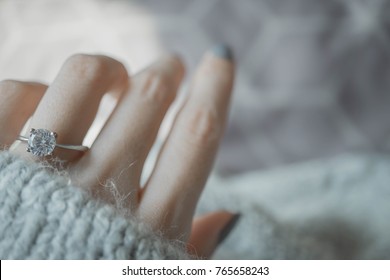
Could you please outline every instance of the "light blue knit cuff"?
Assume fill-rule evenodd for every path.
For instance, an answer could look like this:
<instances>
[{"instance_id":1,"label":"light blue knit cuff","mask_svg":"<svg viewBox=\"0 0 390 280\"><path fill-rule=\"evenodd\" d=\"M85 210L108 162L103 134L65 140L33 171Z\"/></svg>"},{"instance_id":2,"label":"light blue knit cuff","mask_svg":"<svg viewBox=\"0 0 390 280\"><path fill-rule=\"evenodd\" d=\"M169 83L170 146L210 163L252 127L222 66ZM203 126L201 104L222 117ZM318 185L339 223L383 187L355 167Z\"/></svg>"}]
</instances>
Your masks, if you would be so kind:
<instances>
[{"instance_id":1,"label":"light blue knit cuff","mask_svg":"<svg viewBox=\"0 0 390 280\"><path fill-rule=\"evenodd\" d=\"M112 207L92 199L88 194L76 187L69 185L63 177L52 173L39 164L29 163L5 151L0 153L0 259L179 259L188 258L181 246L160 238L145 225L135 220L123 217Z\"/></svg>"}]
</instances>

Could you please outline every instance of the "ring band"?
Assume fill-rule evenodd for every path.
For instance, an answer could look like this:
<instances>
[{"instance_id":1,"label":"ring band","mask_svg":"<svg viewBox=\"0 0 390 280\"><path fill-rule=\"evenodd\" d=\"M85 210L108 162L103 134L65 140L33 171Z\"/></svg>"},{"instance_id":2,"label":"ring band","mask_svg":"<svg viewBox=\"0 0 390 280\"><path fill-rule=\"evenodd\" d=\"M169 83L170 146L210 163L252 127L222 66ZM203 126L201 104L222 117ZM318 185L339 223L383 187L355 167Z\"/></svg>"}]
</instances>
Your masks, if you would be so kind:
<instances>
[{"instance_id":1,"label":"ring band","mask_svg":"<svg viewBox=\"0 0 390 280\"><path fill-rule=\"evenodd\" d=\"M54 132L44 129L30 129L30 137L26 137L19 134L18 140L23 142L27 142L28 146L26 150L37 156L43 157L52 155L53 152L56 147L71 150L79 151L84 152L88 150L89 148L85 146L79 145L71 145L57 144L56 140L58 135Z\"/></svg>"}]
</instances>

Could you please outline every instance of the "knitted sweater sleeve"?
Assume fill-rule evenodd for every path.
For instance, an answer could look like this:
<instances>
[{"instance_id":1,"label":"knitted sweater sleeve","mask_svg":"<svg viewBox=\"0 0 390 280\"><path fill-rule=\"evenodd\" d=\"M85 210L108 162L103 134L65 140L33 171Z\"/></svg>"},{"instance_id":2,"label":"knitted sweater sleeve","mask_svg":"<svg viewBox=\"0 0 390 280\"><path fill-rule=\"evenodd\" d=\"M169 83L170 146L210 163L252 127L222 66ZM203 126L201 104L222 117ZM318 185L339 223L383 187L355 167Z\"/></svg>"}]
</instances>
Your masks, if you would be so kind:
<instances>
[{"instance_id":1,"label":"knitted sweater sleeve","mask_svg":"<svg viewBox=\"0 0 390 280\"><path fill-rule=\"evenodd\" d=\"M29 163L5 151L0 153L0 259L179 259L188 258L181 246L163 239L153 232L145 225L133 218L127 218L117 212L114 208L93 199L85 192L80 189L69 184L65 178L51 172L44 167L38 164Z\"/></svg>"}]
</instances>

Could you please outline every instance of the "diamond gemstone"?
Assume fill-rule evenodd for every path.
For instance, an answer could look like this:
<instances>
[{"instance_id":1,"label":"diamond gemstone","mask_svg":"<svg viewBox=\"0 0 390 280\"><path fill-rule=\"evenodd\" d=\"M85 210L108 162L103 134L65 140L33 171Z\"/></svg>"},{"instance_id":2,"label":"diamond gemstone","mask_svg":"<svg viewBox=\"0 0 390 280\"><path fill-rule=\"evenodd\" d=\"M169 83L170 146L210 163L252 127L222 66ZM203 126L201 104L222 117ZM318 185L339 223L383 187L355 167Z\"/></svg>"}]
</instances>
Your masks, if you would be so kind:
<instances>
[{"instance_id":1,"label":"diamond gemstone","mask_svg":"<svg viewBox=\"0 0 390 280\"><path fill-rule=\"evenodd\" d=\"M30 133L30 136L28 142L28 150L33 154L40 157L44 156L51 155L56 145L56 138L55 133L52 132L45 129L32 129Z\"/></svg>"}]
</instances>

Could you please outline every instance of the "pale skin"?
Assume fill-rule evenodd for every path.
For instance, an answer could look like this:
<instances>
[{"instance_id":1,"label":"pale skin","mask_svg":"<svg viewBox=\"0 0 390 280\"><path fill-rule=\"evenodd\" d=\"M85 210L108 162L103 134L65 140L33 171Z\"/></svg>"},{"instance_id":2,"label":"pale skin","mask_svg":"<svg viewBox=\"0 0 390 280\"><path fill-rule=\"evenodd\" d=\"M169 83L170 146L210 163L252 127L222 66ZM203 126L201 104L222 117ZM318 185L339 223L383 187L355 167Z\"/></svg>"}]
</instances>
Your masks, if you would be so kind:
<instances>
[{"instance_id":1,"label":"pale skin","mask_svg":"<svg viewBox=\"0 0 390 280\"><path fill-rule=\"evenodd\" d=\"M28 118L32 116L30 128L43 128L58 133L57 143L80 145L95 118L101 98L108 92L113 93L118 97L118 102L105 125L88 151L84 153L56 148L53 155L64 161L74 184L91 191L97 198L112 204L112 196L102 186L102 182L113 180L120 195L126 197L124 204L133 214L169 239L177 239L186 243L190 253L206 258L210 257L217 245L220 232L231 219L233 214L222 210L207 215L194 220L194 212L200 195L208 178L226 124L234 76L234 63L210 52L205 54L191 81L187 98L174 121L173 126L159 155L154 170L145 185L140 186L140 179L145 160L154 142L161 123L167 111L175 98L184 76L184 66L180 59L173 55L165 56L143 71L133 76L129 75L122 63L106 56L77 54L71 57L65 62L54 81L48 86L38 83L8 80L0 82L0 146L7 147L13 146L12 152L31 160L42 160L26 152L26 143L14 142Z\"/></svg>"}]
</instances>

